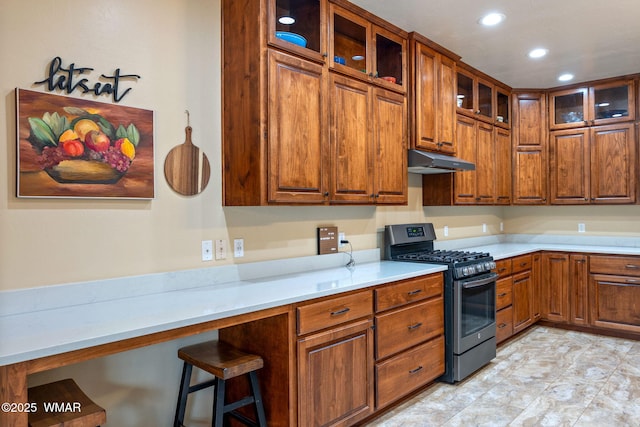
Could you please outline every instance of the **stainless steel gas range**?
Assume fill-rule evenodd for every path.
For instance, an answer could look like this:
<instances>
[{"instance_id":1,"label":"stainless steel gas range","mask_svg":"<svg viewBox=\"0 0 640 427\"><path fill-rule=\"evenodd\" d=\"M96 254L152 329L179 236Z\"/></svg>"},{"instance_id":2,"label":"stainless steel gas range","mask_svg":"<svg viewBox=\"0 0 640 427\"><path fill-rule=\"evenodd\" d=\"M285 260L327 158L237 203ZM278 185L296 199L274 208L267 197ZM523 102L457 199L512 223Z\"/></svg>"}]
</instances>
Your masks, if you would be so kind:
<instances>
[{"instance_id":1,"label":"stainless steel gas range","mask_svg":"<svg viewBox=\"0 0 640 427\"><path fill-rule=\"evenodd\" d=\"M443 264L448 267L444 274L445 352L445 372L440 380L452 383L463 379L485 365L496 356L496 273L492 272L496 264L488 252L446 251L434 249L435 232L432 223L386 225L385 230L385 259L395 261Z\"/></svg>"}]
</instances>

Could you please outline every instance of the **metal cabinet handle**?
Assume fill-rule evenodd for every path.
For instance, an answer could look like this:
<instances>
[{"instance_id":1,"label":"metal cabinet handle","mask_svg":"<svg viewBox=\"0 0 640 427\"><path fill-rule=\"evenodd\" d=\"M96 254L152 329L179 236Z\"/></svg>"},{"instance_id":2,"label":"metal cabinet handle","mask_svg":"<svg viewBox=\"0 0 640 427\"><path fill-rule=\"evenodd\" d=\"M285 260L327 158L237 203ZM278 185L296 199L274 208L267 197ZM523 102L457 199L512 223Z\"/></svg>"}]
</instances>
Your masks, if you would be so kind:
<instances>
[{"instance_id":1,"label":"metal cabinet handle","mask_svg":"<svg viewBox=\"0 0 640 427\"><path fill-rule=\"evenodd\" d=\"M422 370L423 368L423 366L418 366L418 367L414 369L409 371L409 374L414 374Z\"/></svg>"},{"instance_id":2,"label":"metal cabinet handle","mask_svg":"<svg viewBox=\"0 0 640 427\"><path fill-rule=\"evenodd\" d=\"M501 324L497 326L497 327L501 329L506 327L507 325L505 323L501 323Z\"/></svg>"},{"instance_id":3,"label":"metal cabinet handle","mask_svg":"<svg viewBox=\"0 0 640 427\"><path fill-rule=\"evenodd\" d=\"M625 268L628 269L639 269L640 267L640 266L632 264L629 264L625 265Z\"/></svg>"},{"instance_id":4,"label":"metal cabinet handle","mask_svg":"<svg viewBox=\"0 0 640 427\"><path fill-rule=\"evenodd\" d=\"M331 316L335 316L345 314L350 311L350 308L348 307L342 309L337 311L331 312Z\"/></svg>"},{"instance_id":5,"label":"metal cabinet handle","mask_svg":"<svg viewBox=\"0 0 640 427\"><path fill-rule=\"evenodd\" d=\"M407 292L408 297L409 296L413 296L418 294L422 292L422 289L417 289Z\"/></svg>"},{"instance_id":6,"label":"metal cabinet handle","mask_svg":"<svg viewBox=\"0 0 640 427\"><path fill-rule=\"evenodd\" d=\"M409 331L410 330L414 330L422 326L422 324L423 323L419 322L418 323L408 326Z\"/></svg>"},{"instance_id":7,"label":"metal cabinet handle","mask_svg":"<svg viewBox=\"0 0 640 427\"><path fill-rule=\"evenodd\" d=\"M503 297L507 295L507 293L502 293L497 296L499 297Z\"/></svg>"}]
</instances>

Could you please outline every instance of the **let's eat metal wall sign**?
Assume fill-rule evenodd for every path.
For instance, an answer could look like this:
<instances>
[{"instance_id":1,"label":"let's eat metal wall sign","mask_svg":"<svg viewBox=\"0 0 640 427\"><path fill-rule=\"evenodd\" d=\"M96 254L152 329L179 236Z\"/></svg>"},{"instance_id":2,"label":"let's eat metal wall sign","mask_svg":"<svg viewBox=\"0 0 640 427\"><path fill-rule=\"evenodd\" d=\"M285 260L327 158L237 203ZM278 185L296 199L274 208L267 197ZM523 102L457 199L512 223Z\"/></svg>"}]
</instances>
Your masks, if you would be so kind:
<instances>
[{"instance_id":1,"label":"let's eat metal wall sign","mask_svg":"<svg viewBox=\"0 0 640 427\"><path fill-rule=\"evenodd\" d=\"M88 67L79 67L72 63L65 68L61 57L55 57L49 64L48 76L43 80L33 83L37 85L43 84L48 91L60 90L65 91L68 95L78 90L82 93L92 93L98 96L103 95L108 96L112 96L114 102L119 102L132 88L125 88L121 85L126 81L136 80L142 77L136 74L122 74L120 68L117 68L112 75L101 74L99 77L105 81L91 82L88 78L81 76L94 70L94 68Z\"/></svg>"}]
</instances>

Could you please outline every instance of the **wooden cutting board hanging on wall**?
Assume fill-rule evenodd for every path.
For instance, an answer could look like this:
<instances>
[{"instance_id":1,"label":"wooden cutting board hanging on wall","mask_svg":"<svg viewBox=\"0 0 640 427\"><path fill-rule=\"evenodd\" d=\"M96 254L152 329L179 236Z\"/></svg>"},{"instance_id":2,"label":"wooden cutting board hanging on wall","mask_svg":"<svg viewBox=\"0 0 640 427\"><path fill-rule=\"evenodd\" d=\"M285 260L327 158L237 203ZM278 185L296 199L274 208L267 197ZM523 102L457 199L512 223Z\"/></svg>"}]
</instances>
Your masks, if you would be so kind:
<instances>
[{"instance_id":1,"label":"wooden cutting board hanging on wall","mask_svg":"<svg viewBox=\"0 0 640 427\"><path fill-rule=\"evenodd\" d=\"M186 111L188 119L185 130L186 138L184 143L175 147L170 151L165 159L164 168L165 177L170 187L175 191L180 194L189 196L196 195L203 191L207 185L210 177L210 165L206 154L191 141L192 129L189 123L189 112Z\"/></svg>"}]
</instances>

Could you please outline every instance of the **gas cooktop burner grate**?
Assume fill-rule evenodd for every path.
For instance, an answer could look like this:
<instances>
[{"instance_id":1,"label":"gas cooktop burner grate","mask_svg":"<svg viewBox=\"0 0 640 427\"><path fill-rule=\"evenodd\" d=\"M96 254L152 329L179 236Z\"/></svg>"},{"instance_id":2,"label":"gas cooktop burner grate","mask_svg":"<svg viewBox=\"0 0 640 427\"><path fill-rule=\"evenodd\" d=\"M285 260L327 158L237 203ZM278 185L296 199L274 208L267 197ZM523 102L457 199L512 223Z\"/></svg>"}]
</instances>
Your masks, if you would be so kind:
<instances>
[{"instance_id":1,"label":"gas cooktop burner grate","mask_svg":"<svg viewBox=\"0 0 640 427\"><path fill-rule=\"evenodd\" d=\"M448 263L454 263L478 260L490 257L490 253L480 252L457 251L453 250L435 250L431 251L425 251L402 254L397 256L398 260L431 262Z\"/></svg>"}]
</instances>

